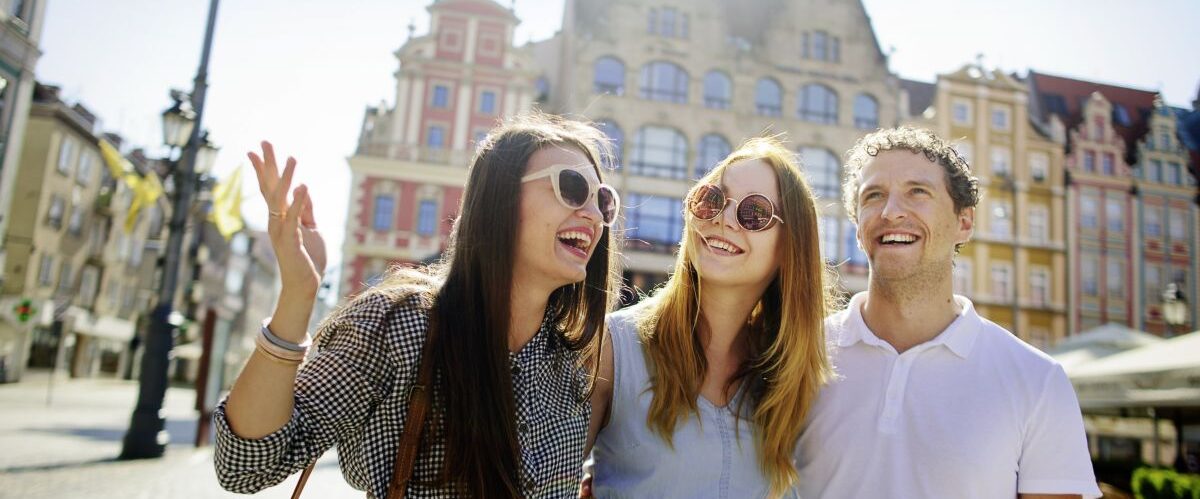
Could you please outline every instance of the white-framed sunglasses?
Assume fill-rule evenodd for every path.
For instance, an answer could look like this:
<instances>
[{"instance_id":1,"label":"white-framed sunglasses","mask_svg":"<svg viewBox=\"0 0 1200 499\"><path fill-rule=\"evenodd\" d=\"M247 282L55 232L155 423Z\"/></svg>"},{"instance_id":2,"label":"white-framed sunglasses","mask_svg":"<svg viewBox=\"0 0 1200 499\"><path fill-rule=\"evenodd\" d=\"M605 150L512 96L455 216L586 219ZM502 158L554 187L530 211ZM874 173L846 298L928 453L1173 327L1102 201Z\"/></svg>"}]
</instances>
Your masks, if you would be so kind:
<instances>
[{"instance_id":1,"label":"white-framed sunglasses","mask_svg":"<svg viewBox=\"0 0 1200 499\"><path fill-rule=\"evenodd\" d=\"M582 172L595 167L591 165L571 165L555 164L537 172L523 176L521 182L528 182L547 177L551 179L554 192L559 202L568 208L578 210L594 200L602 216L602 222L604 226L611 226L615 221L618 215L620 200L616 190L607 184L597 182Z\"/></svg>"}]
</instances>

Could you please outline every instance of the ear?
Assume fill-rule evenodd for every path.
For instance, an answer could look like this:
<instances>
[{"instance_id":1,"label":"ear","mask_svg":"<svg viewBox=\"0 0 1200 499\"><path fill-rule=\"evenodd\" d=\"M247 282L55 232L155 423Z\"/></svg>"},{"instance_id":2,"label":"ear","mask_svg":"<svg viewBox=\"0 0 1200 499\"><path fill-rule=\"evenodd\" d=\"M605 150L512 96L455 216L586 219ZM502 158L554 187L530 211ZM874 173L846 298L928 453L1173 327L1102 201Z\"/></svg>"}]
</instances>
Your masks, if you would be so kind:
<instances>
[{"instance_id":1,"label":"ear","mask_svg":"<svg viewBox=\"0 0 1200 499\"><path fill-rule=\"evenodd\" d=\"M961 213L958 214L958 237L956 241L958 243L965 243L969 241L973 235L975 208L973 207L968 207L963 209Z\"/></svg>"}]
</instances>

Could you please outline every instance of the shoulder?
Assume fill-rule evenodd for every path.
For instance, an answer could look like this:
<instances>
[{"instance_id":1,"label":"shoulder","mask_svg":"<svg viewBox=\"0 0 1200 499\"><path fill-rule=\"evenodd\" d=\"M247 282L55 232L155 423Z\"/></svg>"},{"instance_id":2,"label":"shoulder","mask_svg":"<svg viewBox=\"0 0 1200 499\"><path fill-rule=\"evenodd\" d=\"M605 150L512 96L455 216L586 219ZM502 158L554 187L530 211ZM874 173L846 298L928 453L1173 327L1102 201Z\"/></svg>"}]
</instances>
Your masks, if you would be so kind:
<instances>
[{"instance_id":1,"label":"shoulder","mask_svg":"<svg viewBox=\"0 0 1200 499\"><path fill-rule=\"evenodd\" d=\"M614 337L614 341L621 342L637 341L639 325L648 313L652 311L652 306L647 299L639 303L611 313L606 316L606 325L610 334Z\"/></svg>"},{"instance_id":2,"label":"shoulder","mask_svg":"<svg viewBox=\"0 0 1200 499\"><path fill-rule=\"evenodd\" d=\"M355 298L331 315L322 323L317 336L317 343L322 349L345 348L356 350L378 350L381 345L388 346L387 350L416 353L423 342L427 332L430 304L427 295L416 293L400 294L377 290L371 290Z\"/></svg>"},{"instance_id":3,"label":"shoulder","mask_svg":"<svg viewBox=\"0 0 1200 499\"><path fill-rule=\"evenodd\" d=\"M1037 397L1056 379L1067 380L1065 371L1059 362L1052 357L1022 340L1007 330L985 318L981 318L979 332L979 341L975 348L980 355L980 361L1013 375L1004 378L1006 384L1014 384L1028 395Z\"/></svg>"}]
</instances>

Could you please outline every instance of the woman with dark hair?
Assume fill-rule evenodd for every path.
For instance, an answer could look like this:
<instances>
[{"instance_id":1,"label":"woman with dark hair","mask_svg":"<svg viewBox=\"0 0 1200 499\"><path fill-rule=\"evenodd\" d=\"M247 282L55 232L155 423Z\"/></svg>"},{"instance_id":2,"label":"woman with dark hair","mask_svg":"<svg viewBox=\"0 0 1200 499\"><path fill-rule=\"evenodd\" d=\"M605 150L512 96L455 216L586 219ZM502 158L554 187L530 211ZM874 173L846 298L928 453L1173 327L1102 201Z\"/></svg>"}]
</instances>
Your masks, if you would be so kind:
<instances>
[{"instance_id":1,"label":"woman with dark hair","mask_svg":"<svg viewBox=\"0 0 1200 499\"><path fill-rule=\"evenodd\" d=\"M303 184L287 199L295 163L290 157L280 176L270 144L263 143L263 156L250 155L271 214L269 228L283 283L275 315L264 323L255 351L215 416L218 433L215 464L220 482L227 490L248 493L276 484L314 461L335 443L347 483L379 499L399 492L411 497L568 497L577 493L589 420L594 360L601 342L604 314L612 307L616 242L608 228L615 220L619 202L614 189L602 183L599 152L603 135L585 124L536 113L502 124L480 145L473 161L448 250L439 266L421 270L397 269L322 322L316 341L320 349L301 365L309 341L306 331L324 260L324 244L313 232L312 203ZM418 429L411 457L399 459L413 404L424 391L423 378L429 382L429 417L412 416ZM411 458L409 480L394 480L402 465Z\"/></svg>"},{"instance_id":2,"label":"woman with dark hair","mask_svg":"<svg viewBox=\"0 0 1200 499\"><path fill-rule=\"evenodd\" d=\"M797 474L792 456L806 416L819 389L832 374L826 355L823 320L831 304L829 272L818 247L818 212L815 200L792 153L774 138L755 138L746 142L696 183L685 200L684 231L673 273L654 295L634 306L607 317L612 341L604 344L593 408L592 434L599 433L593 451L593 481L580 492L598 497L793 497Z\"/></svg>"}]
</instances>

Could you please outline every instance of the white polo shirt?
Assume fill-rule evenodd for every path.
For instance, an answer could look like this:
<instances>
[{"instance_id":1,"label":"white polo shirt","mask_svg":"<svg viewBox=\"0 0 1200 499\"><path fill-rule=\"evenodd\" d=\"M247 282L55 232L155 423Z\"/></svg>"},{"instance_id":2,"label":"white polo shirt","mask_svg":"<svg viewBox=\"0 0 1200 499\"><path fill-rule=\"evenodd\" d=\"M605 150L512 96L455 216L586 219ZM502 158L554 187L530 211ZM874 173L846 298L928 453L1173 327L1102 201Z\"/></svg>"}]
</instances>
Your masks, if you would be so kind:
<instances>
[{"instance_id":1,"label":"white polo shirt","mask_svg":"<svg viewBox=\"0 0 1200 499\"><path fill-rule=\"evenodd\" d=\"M977 315L969 299L955 295L964 310L937 338L900 353L868 329L860 313L867 294L855 295L846 310L825 319L837 379L820 392L796 448L800 496L804 499L896 498L1013 499L1020 493L1102 495L1095 481L1077 397L1063 369L1056 362L997 325Z\"/></svg>"}]
</instances>

